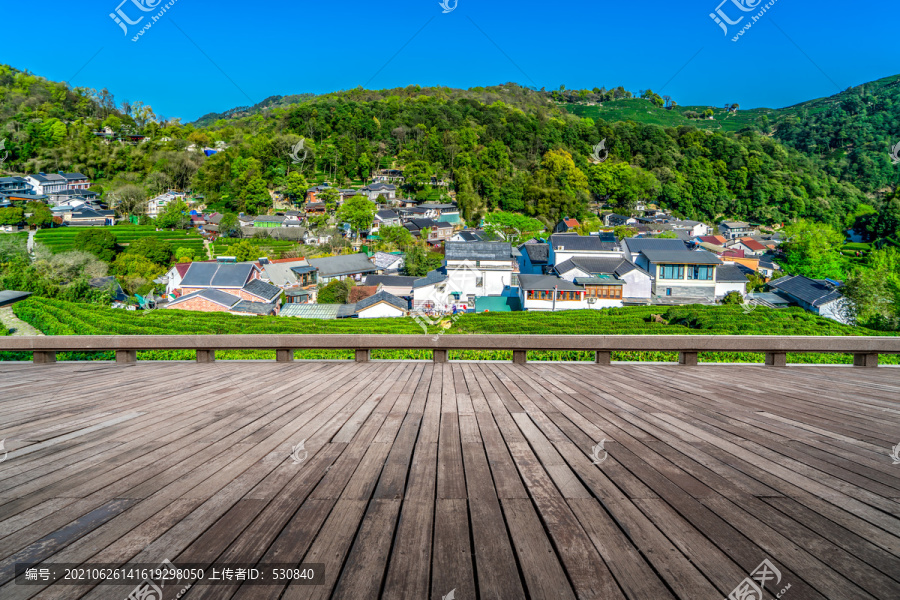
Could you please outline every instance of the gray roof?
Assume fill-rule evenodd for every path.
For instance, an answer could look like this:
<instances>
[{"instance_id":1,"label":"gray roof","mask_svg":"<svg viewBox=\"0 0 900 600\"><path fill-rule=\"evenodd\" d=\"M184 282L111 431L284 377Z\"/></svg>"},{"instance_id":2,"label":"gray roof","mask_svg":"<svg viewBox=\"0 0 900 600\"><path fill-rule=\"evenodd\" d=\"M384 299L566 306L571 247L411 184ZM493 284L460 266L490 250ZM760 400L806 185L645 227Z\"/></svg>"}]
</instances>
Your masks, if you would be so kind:
<instances>
[{"instance_id":1,"label":"gray roof","mask_svg":"<svg viewBox=\"0 0 900 600\"><path fill-rule=\"evenodd\" d=\"M704 250L692 251L686 249L669 251L665 250L643 250L641 253L652 263L702 264L715 265L721 265L722 261L713 254Z\"/></svg>"},{"instance_id":2,"label":"gray roof","mask_svg":"<svg viewBox=\"0 0 900 600\"><path fill-rule=\"evenodd\" d=\"M285 263L269 263L263 266L264 277L271 283L275 285L282 286L292 285L298 281L295 272L291 269L308 265L307 260L298 260Z\"/></svg>"},{"instance_id":3,"label":"gray roof","mask_svg":"<svg viewBox=\"0 0 900 600\"><path fill-rule=\"evenodd\" d=\"M247 313L261 315L268 315L273 314L275 310L275 306L271 303L255 302L244 300L242 300L229 309L233 312Z\"/></svg>"},{"instance_id":4,"label":"gray roof","mask_svg":"<svg viewBox=\"0 0 900 600\"><path fill-rule=\"evenodd\" d=\"M364 188L371 191L384 190L396 190L396 186L379 182L379 183L370 184Z\"/></svg>"},{"instance_id":5,"label":"gray roof","mask_svg":"<svg viewBox=\"0 0 900 600\"><path fill-rule=\"evenodd\" d=\"M254 279L247 283L242 289L247 292L271 302L280 295L281 289L271 284L258 279Z\"/></svg>"},{"instance_id":6,"label":"gray roof","mask_svg":"<svg viewBox=\"0 0 900 600\"><path fill-rule=\"evenodd\" d=\"M679 239L655 238L626 238L623 241L629 253L636 254L644 250L671 251L686 250L686 245Z\"/></svg>"},{"instance_id":7,"label":"gray roof","mask_svg":"<svg viewBox=\"0 0 900 600\"><path fill-rule=\"evenodd\" d=\"M734 263L725 263L716 270L716 280L719 282L742 282L746 283L748 281L745 272L752 272L751 270Z\"/></svg>"},{"instance_id":8,"label":"gray roof","mask_svg":"<svg viewBox=\"0 0 900 600\"><path fill-rule=\"evenodd\" d=\"M375 213L377 217L382 220L392 220L399 219L399 215L392 210L380 210Z\"/></svg>"},{"instance_id":9,"label":"gray roof","mask_svg":"<svg viewBox=\"0 0 900 600\"><path fill-rule=\"evenodd\" d=\"M168 308L193 298L200 297L229 308L240 302L240 298L234 295L215 289L202 289L182 296L168 303Z\"/></svg>"},{"instance_id":10,"label":"gray roof","mask_svg":"<svg viewBox=\"0 0 900 600\"><path fill-rule=\"evenodd\" d=\"M181 283L181 287L241 288L246 283L255 267L250 263L216 263L194 262L190 266Z\"/></svg>"},{"instance_id":11,"label":"gray roof","mask_svg":"<svg viewBox=\"0 0 900 600\"><path fill-rule=\"evenodd\" d=\"M33 292L26 292L10 290L0 291L0 306L6 306L25 299L30 296Z\"/></svg>"},{"instance_id":12,"label":"gray roof","mask_svg":"<svg viewBox=\"0 0 900 600\"><path fill-rule=\"evenodd\" d=\"M448 277L446 273L436 270L431 271L423 278L416 279L413 285L413 288L419 288L445 281Z\"/></svg>"},{"instance_id":13,"label":"gray roof","mask_svg":"<svg viewBox=\"0 0 900 600\"><path fill-rule=\"evenodd\" d=\"M445 244L445 258L448 260L486 260L497 261L510 260L516 256L512 250L511 244L503 242L457 242L447 241Z\"/></svg>"},{"instance_id":14,"label":"gray roof","mask_svg":"<svg viewBox=\"0 0 900 600\"><path fill-rule=\"evenodd\" d=\"M365 254L353 254L330 257L308 259L310 265L316 267L320 277L328 278L353 274L374 272L376 268L369 260Z\"/></svg>"},{"instance_id":15,"label":"gray roof","mask_svg":"<svg viewBox=\"0 0 900 600\"><path fill-rule=\"evenodd\" d=\"M293 317L313 319L337 319L339 311L346 305L338 304L309 304L293 303L284 305L281 309L279 316L284 317Z\"/></svg>"},{"instance_id":16,"label":"gray roof","mask_svg":"<svg viewBox=\"0 0 900 600\"><path fill-rule=\"evenodd\" d=\"M404 311L408 310L409 303L406 301L383 290L355 303L355 308L354 312L357 313L374 305L380 302L384 302Z\"/></svg>"},{"instance_id":17,"label":"gray roof","mask_svg":"<svg viewBox=\"0 0 900 600\"><path fill-rule=\"evenodd\" d=\"M768 282L768 286L792 297L817 307L841 298L842 294L831 284L824 280L816 280L801 276L786 276Z\"/></svg>"},{"instance_id":18,"label":"gray roof","mask_svg":"<svg viewBox=\"0 0 900 600\"><path fill-rule=\"evenodd\" d=\"M618 257L574 257L563 262L556 266L557 272L562 274L576 268L584 272L594 274L610 274L619 277L633 270L637 270L648 275L648 273L627 259Z\"/></svg>"},{"instance_id":19,"label":"gray roof","mask_svg":"<svg viewBox=\"0 0 900 600\"><path fill-rule=\"evenodd\" d=\"M547 264L549 261L549 245L545 243L532 243L526 244L520 247L520 251L527 253L532 264Z\"/></svg>"},{"instance_id":20,"label":"gray roof","mask_svg":"<svg viewBox=\"0 0 900 600\"><path fill-rule=\"evenodd\" d=\"M615 278L585 277L576 277L573 282L579 285L624 285L625 281Z\"/></svg>"},{"instance_id":21,"label":"gray roof","mask_svg":"<svg viewBox=\"0 0 900 600\"><path fill-rule=\"evenodd\" d=\"M419 278L415 277L390 275L368 275L365 280L364 285L369 286L373 286L382 285L392 287L408 287L411 289Z\"/></svg>"},{"instance_id":22,"label":"gray roof","mask_svg":"<svg viewBox=\"0 0 900 600\"><path fill-rule=\"evenodd\" d=\"M403 259L403 256L396 254L381 252L379 251L374 254L373 258L373 262L376 267L380 269L385 269L390 267Z\"/></svg>"},{"instance_id":23,"label":"gray roof","mask_svg":"<svg viewBox=\"0 0 900 600\"><path fill-rule=\"evenodd\" d=\"M615 251L620 250L617 243L609 241L598 236L584 236L572 234L554 234L550 236L550 244L557 250L564 249L564 251L589 251L602 252Z\"/></svg>"},{"instance_id":24,"label":"gray roof","mask_svg":"<svg viewBox=\"0 0 900 600\"><path fill-rule=\"evenodd\" d=\"M555 288L560 291L579 291L584 289L582 287L553 275L537 275L519 274L519 288L526 290L551 290Z\"/></svg>"},{"instance_id":25,"label":"gray roof","mask_svg":"<svg viewBox=\"0 0 900 600\"><path fill-rule=\"evenodd\" d=\"M745 222L729 221L724 221L720 224L723 226L730 229L741 228L747 228L751 226Z\"/></svg>"},{"instance_id":26,"label":"gray roof","mask_svg":"<svg viewBox=\"0 0 900 600\"><path fill-rule=\"evenodd\" d=\"M279 223L284 222L285 218L284 216L272 215L264 215L255 217L254 221L263 222L277 222Z\"/></svg>"}]
</instances>

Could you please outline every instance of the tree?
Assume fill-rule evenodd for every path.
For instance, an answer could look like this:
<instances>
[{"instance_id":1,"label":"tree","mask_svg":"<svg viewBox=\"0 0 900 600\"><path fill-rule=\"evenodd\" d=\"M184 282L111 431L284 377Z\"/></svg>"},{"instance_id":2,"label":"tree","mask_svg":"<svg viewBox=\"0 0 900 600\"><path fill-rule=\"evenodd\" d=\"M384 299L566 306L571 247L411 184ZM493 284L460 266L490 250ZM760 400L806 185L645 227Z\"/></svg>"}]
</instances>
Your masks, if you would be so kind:
<instances>
[{"instance_id":1,"label":"tree","mask_svg":"<svg viewBox=\"0 0 900 600\"><path fill-rule=\"evenodd\" d=\"M259 252L258 248L248 240L243 240L228 247L228 251L233 255L238 262L244 262L258 258Z\"/></svg>"},{"instance_id":2,"label":"tree","mask_svg":"<svg viewBox=\"0 0 900 600\"><path fill-rule=\"evenodd\" d=\"M820 278L843 279L845 272L845 259L838 250L844 241L844 236L827 225L802 220L786 227L783 232L788 240L781 245L786 258L780 262L783 269L793 275L801 275L812 278Z\"/></svg>"},{"instance_id":3,"label":"tree","mask_svg":"<svg viewBox=\"0 0 900 600\"><path fill-rule=\"evenodd\" d=\"M325 204L326 211L330 213L334 211L337 205L340 195L337 189L333 188L326 188L326 189L318 193L317 198Z\"/></svg>"},{"instance_id":4,"label":"tree","mask_svg":"<svg viewBox=\"0 0 900 600\"><path fill-rule=\"evenodd\" d=\"M194 250L190 248L179 247L175 251L174 255L176 262L184 263L185 262L193 262L195 255Z\"/></svg>"},{"instance_id":5,"label":"tree","mask_svg":"<svg viewBox=\"0 0 900 600\"><path fill-rule=\"evenodd\" d=\"M661 233L654 236L655 238L666 239L678 239L678 235L674 232L672 231L665 231Z\"/></svg>"},{"instance_id":6,"label":"tree","mask_svg":"<svg viewBox=\"0 0 900 600\"><path fill-rule=\"evenodd\" d=\"M264 214L272 207L272 199L265 182L261 177L254 177L242 191L241 198L243 201L245 209L248 213L253 215Z\"/></svg>"},{"instance_id":7,"label":"tree","mask_svg":"<svg viewBox=\"0 0 900 600\"><path fill-rule=\"evenodd\" d=\"M110 263L115 260L117 252L117 239L113 232L107 229L94 229L93 228L83 230L77 233L73 241L73 246L84 251L89 252L105 262Z\"/></svg>"},{"instance_id":8,"label":"tree","mask_svg":"<svg viewBox=\"0 0 900 600\"><path fill-rule=\"evenodd\" d=\"M422 244L415 244L407 247L404 259L404 265L403 269L406 276L424 277L429 272L440 267L443 262L443 255L436 253L430 253L424 248Z\"/></svg>"},{"instance_id":9,"label":"tree","mask_svg":"<svg viewBox=\"0 0 900 600\"><path fill-rule=\"evenodd\" d=\"M856 324L880 330L895 331L900 329L900 251L891 247L871 252L868 256L865 264L855 269L847 279L840 290L846 300L850 319Z\"/></svg>"},{"instance_id":10,"label":"tree","mask_svg":"<svg viewBox=\"0 0 900 600\"><path fill-rule=\"evenodd\" d=\"M108 202L111 208L115 210L121 215L128 215L146 212L147 195L144 189L136 185L130 184L121 187L109 193Z\"/></svg>"},{"instance_id":11,"label":"tree","mask_svg":"<svg viewBox=\"0 0 900 600\"><path fill-rule=\"evenodd\" d=\"M147 289L152 285L153 280L166 273L166 267L158 264L137 253L124 252L117 257L113 265L115 273L126 292L131 295Z\"/></svg>"},{"instance_id":12,"label":"tree","mask_svg":"<svg viewBox=\"0 0 900 600\"><path fill-rule=\"evenodd\" d=\"M157 216L156 221L157 227L169 229L179 228L180 229L188 229L191 225L191 221L187 204L182 200L173 200L168 203L162 213Z\"/></svg>"},{"instance_id":13,"label":"tree","mask_svg":"<svg viewBox=\"0 0 900 600\"><path fill-rule=\"evenodd\" d=\"M27 225L32 226L41 227L50 225L53 221L53 215L51 210L44 204L40 202L29 202L26 208L26 210L32 214L27 219Z\"/></svg>"},{"instance_id":14,"label":"tree","mask_svg":"<svg viewBox=\"0 0 900 600\"><path fill-rule=\"evenodd\" d=\"M501 236L512 244L518 244L534 237L545 229L543 223L533 218L515 213L499 211L487 214L484 219L484 228L486 232Z\"/></svg>"},{"instance_id":15,"label":"tree","mask_svg":"<svg viewBox=\"0 0 900 600\"><path fill-rule=\"evenodd\" d=\"M232 213L227 213L222 216L219 225L218 223L219 234L226 237L241 237L242 232L239 220L236 214Z\"/></svg>"},{"instance_id":16,"label":"tree","mask_svg":"<svg viewBox=\"0 0 900 600\"><path fill-rule=\"evenodd\" d=\"M158 265L166 266L171 262L173 255L173 249L169 243L153 237L142 237L130 243L127 248L126 252L130 254L137 254Z\"/></svg>"},{"instance_id":17,"label":"tree","mask_svg":"<svg viewBox=\"0 0 900 600\"><path fill-rule=\"evenodd\" d=\"M341 280L334 279L317 291L317 304L344 304L348 302L350 290L354 285L353 280Z\"/></svg>"},{"instance_id":18,"label":"tree","mask_svg":"<svg viewBox=\"0 0 900 600\"><path fill-rule=\"evenodd\" d=\"M634 237L638 233L636 229L632 227L624 225L619 226L615 226L613 229L616 239L620 241L626 238Z\"/></svg>"},{"instance_id":19,"label":"tree","mask_svg":"<svg viewBox=\"0 0 900 600\"><path fill-rule=\"evenodd\" d=\"M309 186L307 181L300 171L291 171L286 178L284 194L294 202L299 202L304 198Z\"/></svg>"},{"instance_id":20,"label":"tree","mask_svg":"<svg viewBox=\"0 0 900 600\"><path fill-rule=\"evenodd\" d=\"M24 219L24 213L21 208L13 207L6 208L0 208L0 225L19 225Z\"/></svg>"},{"instance_id":21,"label":"tree","mask_svg":"<svg viewBox=\"0 0 900 600\"><path fill-rule=\"evenodd\" d=\"M372 163L370 159L367 154L362 154L358 161L359 174L364 183L368 181L371 173Z\"/></svg>"},{"instance_id":22,"label":"tree","mask_svg":"<svg viewBox=\"0 0 900 600\"><path fill-rule=\"evenodd\" d=\"M392 249L402 250L415 242L415 239L408 229L402 226L381 226L378 231L378 235L381 241L388 247Z\"/></svg>"},{"instance_id":23,"label":"tree","mask_svg":"<svg viewBox=\"0 0 900 600\"><path fill-rule=\"evenodd\" d=\"M355 195L343 203L336 214L339 220L349 223L352 229L359 235L371 227L376 210L376 205L372 202L364 195Z\"/></svg>"}]
</instances>

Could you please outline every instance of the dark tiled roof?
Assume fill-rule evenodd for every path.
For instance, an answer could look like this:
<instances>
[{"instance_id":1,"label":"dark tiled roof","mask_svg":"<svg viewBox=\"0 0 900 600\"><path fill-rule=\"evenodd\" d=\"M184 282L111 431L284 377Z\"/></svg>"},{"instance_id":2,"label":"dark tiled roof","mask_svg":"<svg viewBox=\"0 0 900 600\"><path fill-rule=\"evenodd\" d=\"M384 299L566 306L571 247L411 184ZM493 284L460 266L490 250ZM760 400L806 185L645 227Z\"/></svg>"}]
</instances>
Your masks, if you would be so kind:
<instances>
[{"instance_id":1,"label":"dark tiled roof","mask_svg":"<svg viewBox=\"0 0 900 600\"><path fill-rule=\"evenodd\" d=\"M310 264L318 269L320 277L327 278L360 273L367 273L375 271L376 267L371 263L365 254L354 254L329 257L308 259Z\"/></svg>"},{"instance_id":2,"label":"dark tiled roof","mask_svg":"<svg viewBox=\"0 0 900 600\"><path fill-rule=\"evenodd\" d=\"M511 260L514 256L510 243L498 242L453 242L449 241L445 243L445 258L448 260L489 260L496 261Z\"/></svg>"},{"instance_id":3,"label":"dark tiled roof","mask_svg":"<svg viewBox=\"0 0 900 600\"><path fill-rule=\"evenodd\" d=\"M413 285L413 288L419 288L445 281L448 277L446 273L436 270L431 271L423 278L416 279Z\"/></svg>"},{"instance_id":4,"label":"dark tiled roof","mask_svg":"<svg viewBox=\"0 0 900 600\"><path fill-rule=\"evenodd\" d=\"M380 284L393 287L408 287L412 288L415 282L420 278L404 276L378 275L368 275L365 280L365 285L369 286L374 285L376 286Z\"/></svg>"},{"instance_id":5,"label":"dark tiled roof","mask_svg":"<svg viewBox=\"0 0 900 600\"><path fill-rule=\"evenodd\" d=\"M642 253L652 263L702 264L715 265L721 265L722 263L715 255L704 250L692 251L685 249L680 250L643 250Z\"/></svg>"},{"instance_id":6,"label":"dark tiled roof","mask_svg":"<svg viewBox=\"0 0 900 600\"><path fill-rule=\"evenodd\" d=\"M613 275L620 277L625 274L634 270L650 275L627 259L616 257L575 257L557 265L556 269L558 273L564 273L576 268L584 272L594 274L604 274Z\"/></svg>"},{"instance_id":7,"label":"dark tiled roof","mask_svg":"<svg viewBox=\"0 0 900 600\"><path fill-rule=\"evenodd\" d=\"M380 219L385 221L399 219L399 215L392 210L381 210L376 212L376 216Z\"/></svg>"},{"instance_id":8,"label":"dark tiled roof","mask_svg":"<svg viewBox=\"0 0 900 600\"><path fill-rule=\"evenodd\" d=\"M270 303L255 302L244 300L242 300L229 309L233 312L237 312L261 315L268 315L273 314L275 310L275 306Z\"/></svg>"},{"instance_id":9,"label":"dark tiled roof","mask_svg":"<svg viewBox=\"0 0 900 600\"><path fill-rule=\"evenodd\" d=\"M624 242L629 253L636 254L644 250L667 251L675 251L686 250L686 245L679 239L655 238L626 238Z\"/></svg>"},{"instance_id":10,"label":"dark tiled roof","mask_svg":"<svg viewBox=\"0 0 900 600\"><path fill-rule=\"evenodd\" d=\"M269 283L264 282L258 279L254 279L247 283L242 289L247 292L264 299L270 302L279 296L281 289Z\"/></svg>"},{"instance_id":11,"label":"dark tiled roof","mask_svg":"<svg viewBox=\"0 0 900 600\"><path fill-rule=\"evenodd\" d=\"M519 249L527 253L532 264L547 264L549 261L549 245L545 243L534 243L530 244L525 244Z\"/></svg>"},{"instance_id":12,"label":"dark tiled roof","mask_svg":"<svg viewBox=\"0 0 900 600\"><path fill-rule=\"evenodd\" d=\"M240 297L215 289L202 289L180 297L168 303L169 307L179 304L193 298L199 297L213 302L229 308L241 301Z\"/></svg>"},{"instance_id":13,"label":"dark tiled roof","mask_svg":"<svg viewBox=\"0 0 900 600\"><path fill-rule=\"evenodd\" d=\"M264 222L276 222L280 223L284 221L284 216L279 216L275 215L271 216L266 215L264 216L257 216L253 221Z\"/></svg>"},{"instance_id":14,"label":"dark tiled roof","mask_svg":"<svg viewBox=\"0 0 900 600\"><path fill-rule=\"evenodd\" d=\"M816 307L829 303L842 297L841 293L825 280L816 280L801 276L785 276L769 282L768 286Z\"/></svg>"},{"instance_id":15,"label":"dark tiled roof","mask_svg":"<svg viewBox=\"0 0 900 600\"><path fill-rule=\"evenodd\" d=\"M385 302L404 311L408 309L408 302L385 291L381 291L366 298L356 303L354 312L357 313L380 302Z\"/></svg>"},{"instance_id":16,"label":"dark tiled roof","mask_svg":"<svg viewBox=\"0 0 900 600\"><path fill-rule=\"evenodd\" d=\"M602 239L597 236L583 236L571 234L555 234L550 236L550 243L556 251L593 251L598 252L605 251L614 251L619 250L618 244Z\"/></svg>"},{"instance_id":17,"label":"dark tiled roof","mask_svg":"<svg viewBox=\"0 0 900 600\"><path fill-rule=\"evenodd\" d=\"M584 288L568 281L552 275L535 275L519 274L519 287L525 290L553 290L555 286L558 291L579 291Z\"/></svg>"},{"instance_id":18,"label":"dark tiled roof","mask_svg":"<svg viewBox=\"0 0 900 600\"><path fill-rule=\"evenodd\" d=\"M716 272L716 281L721 282L747 282L747 278L744 272L753 272L740 265L726 263L719 267Z\"/></svg>"}]
</instances>

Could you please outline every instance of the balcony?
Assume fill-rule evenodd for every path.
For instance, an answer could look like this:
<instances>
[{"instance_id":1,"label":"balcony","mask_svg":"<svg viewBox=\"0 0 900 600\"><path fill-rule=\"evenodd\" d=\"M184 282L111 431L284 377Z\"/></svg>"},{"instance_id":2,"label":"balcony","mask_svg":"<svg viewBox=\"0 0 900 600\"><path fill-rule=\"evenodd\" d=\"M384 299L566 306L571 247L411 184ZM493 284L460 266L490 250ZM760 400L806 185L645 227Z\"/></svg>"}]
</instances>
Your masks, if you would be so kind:
<instances>
[{"instance_id":1,"label":"balcony","mask_svg":"<svg viewBox=\"0 0 900 600\"><path fill-rule=\"evenodd\" d=\"M900 587L900 467L889 457L900 430L900 370L894 367L778 366L784 352L829 350L856 353L858 366L875 366L878 354L900 352L900 338L741 338L745 344L770 354L770 365L696 365L694 352L730 348L731 336L478 336L225 336L4 338L0 349L28 345L45 364L0 363L0 433L8 453L0 464L1 597L126 598L135 585L13 582L15 564L172 564L222 568L231 565L316 564L315 586L297 579L265 584L191 582L185 598L442 598L555 598L697 599L727 597L766 560L779 571L766 585L768 599L790 585L785 598L898 598ZM683 364L606 364L611 350L641 346L679 350ZM525 351L577 347L596 351L599 363L524 363ZM516 362L445 362L447 350L465 347L511 348ZM136 350L157 346L198 348L201 363L132 361ZM292 361L290 348L337 347L356 349L357 361ZM72 349L116 349L119 362L50 363L50 353ZM215 348L276 347L280 361L214 361ZM369 351L397 347L431 349L437 361L369 361Z\"/></svg>"}]
</instances>

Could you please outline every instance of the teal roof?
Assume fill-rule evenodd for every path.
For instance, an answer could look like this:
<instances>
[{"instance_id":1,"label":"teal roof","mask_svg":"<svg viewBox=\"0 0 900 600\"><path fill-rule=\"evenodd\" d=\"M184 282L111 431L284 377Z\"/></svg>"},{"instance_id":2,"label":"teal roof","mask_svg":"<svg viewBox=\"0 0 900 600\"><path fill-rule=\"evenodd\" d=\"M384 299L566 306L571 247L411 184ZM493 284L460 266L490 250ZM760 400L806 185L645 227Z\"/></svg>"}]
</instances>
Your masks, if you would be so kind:
<instances>
[{"instance_id":1,"label":"teal roof","mask_svg":"<svg viewBox=\"0 0 900 600\"><path fill-rule=\"evenodd\" d=\"M443 214L439 216L436 220L439 222L445 222L454 224L463 223L458 213L453 214Z\"/></svg>"},{"instance_id":2,"label":"teal roof","mask_svg":"<svg viewBox=\"0 0 900 600\"><path fill-rule=\"evenodd\" d=\"M520 299L516 297L487 296L475 297L475 312L478 313L487 311L494 312L505 312L518 311L522 310Z\"/></svg>"}]
</instances>

